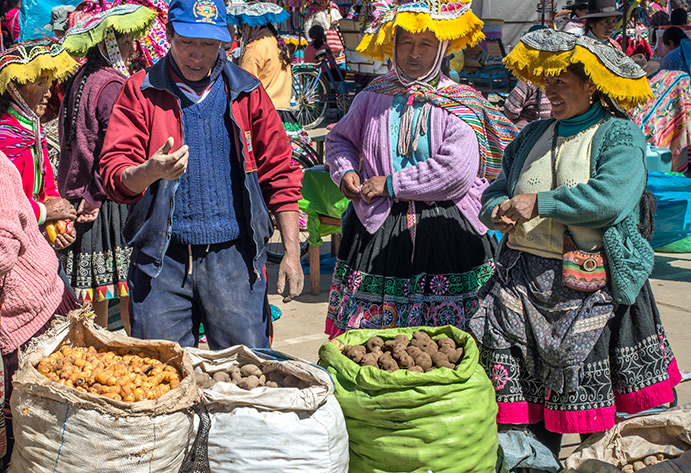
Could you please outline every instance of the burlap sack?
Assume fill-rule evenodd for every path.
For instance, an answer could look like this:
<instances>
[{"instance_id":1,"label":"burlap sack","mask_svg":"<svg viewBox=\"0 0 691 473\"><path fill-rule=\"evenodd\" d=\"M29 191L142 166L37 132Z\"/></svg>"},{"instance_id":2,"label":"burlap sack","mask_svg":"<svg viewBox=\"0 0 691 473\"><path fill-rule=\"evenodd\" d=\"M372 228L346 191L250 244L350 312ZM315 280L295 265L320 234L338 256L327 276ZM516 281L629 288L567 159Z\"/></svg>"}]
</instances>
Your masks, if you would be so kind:
<instances>
[{"instance_id":1,"label":"burlap sack","mask_svg":"<svg viewBox=\"0 0 691 473\"><path fill-rule=\"evenodd\" d=\"M662 453L668 458L675 458L680 456L685 452L691 450L691 405L685 405L656 414L636 416L616 424L612 429L591 435L583 444L566 459L565 464L567 471L577 471L589 459L599 460L619 468L638 460L642 460L651 455ZM652 470L652 465L643 471L667 471L658 469Z\"/></svg>"},{"instance_id":2,"label":"burlap sack","mask_svg":"<svg viewBox=\"0 0 691 473\"><path fill-rule=\"evenodd\" d=\"M142 340L116 334L94 326L91 317L85 317L82 311L73 311L66 319L56 322L48 332L32 341L28 349L21 355L19 368L13 379L14 390L11 398L15 443L9 473L68 473L92 471L122 473L177 472L184 459L188 442L193 433L193 406L200 398L190 359L177 343L159 340ZM156 400L127 403L88 393L83 393L50 381L38 372L35 367L42 359L64 345L106 347L113 349L124 347L142 351L177 368L183 377L179 386Z\"/></svg>"}]
</instances>

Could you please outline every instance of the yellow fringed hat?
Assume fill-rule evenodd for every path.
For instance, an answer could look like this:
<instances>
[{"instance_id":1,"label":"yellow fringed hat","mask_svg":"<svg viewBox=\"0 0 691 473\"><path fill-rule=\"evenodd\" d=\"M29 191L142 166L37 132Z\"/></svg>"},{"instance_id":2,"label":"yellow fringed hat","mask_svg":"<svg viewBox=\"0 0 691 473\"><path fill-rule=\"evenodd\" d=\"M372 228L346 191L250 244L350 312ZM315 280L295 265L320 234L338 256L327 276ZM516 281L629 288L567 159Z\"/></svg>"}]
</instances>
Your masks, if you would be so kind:
<instances>
[{"instance_id":1,"label":"yellow fringed hat","mask_svg":"<svg viewBox=\"0 0 691 473\"><path fill-rule=\"evenodd\" d=\"M483 23L471 10L471 0L424 0L397 6L391 9L375 20L366 28L364 36L356 51L377 61L382 61L393 56L393 50L396 27L400 27L412 33L417 33L427 30L433 31L439 41L449 40L448 52L458 51L478 43L484 39L482 31Z\"/></svg>"},{"instance_id":2,"label":"yellow fringed hat","mask_svg":"<svg viewBox=\"0 0 691 473\"><path fill-rule=\"evenodd\" d=\"M49 71L53 80L62 80L70 76L76 69L78 65L74 59L53 39L45 38L18 43L0 54L0 94L4 94L7 90L9 82L13 82L18 85L23 85L37 80L44 71Z\"/></svg>"},{"instance_id":3,"label":"yellow fringed hat","mask_svg":"<svg viewBox=\"0 0 691 473\"><path fill-rule=\"evenodd\" d=\"M79 21L66 31L63 41L63 46L69 53L76 57L81 57L87 54L90 48L106 40L107 32L111 27L117 33L130 34L136 39L142 36L157 17L157 13L151 9L135 4L124 4L93 14L84 14L80 12Z\"/></svg>"},{"instance_id":4,"label":"yellow fringed hat","mask_svg":"<svg viewBox=\"0 0 691 473\"><path fill-rule=\"evenodd\" d=\"M545 87L544 76L556 76L565 71L571 64L582 63L585 71L599 91L611 98L624 110L649 101L653 96L644 71L632 60L619 50L585 36L580 37L567 33L546 29L541 29L524 35L521 40L504 59L504 65L520 79L538 86Z\"/></svg>"}]
</instances>

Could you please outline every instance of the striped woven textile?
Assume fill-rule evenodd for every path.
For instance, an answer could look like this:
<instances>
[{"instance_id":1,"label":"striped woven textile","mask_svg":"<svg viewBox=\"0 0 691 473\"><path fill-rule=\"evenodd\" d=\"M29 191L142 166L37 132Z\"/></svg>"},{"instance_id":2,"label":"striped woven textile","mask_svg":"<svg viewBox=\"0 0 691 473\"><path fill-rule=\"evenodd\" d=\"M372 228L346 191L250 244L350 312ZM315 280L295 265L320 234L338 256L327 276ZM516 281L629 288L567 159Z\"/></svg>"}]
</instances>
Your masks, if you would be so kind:
<instances>
[{"instance_id":1,"label":"striped woven textile","mask_svg":"<svg viewBox=\"0 0 691 473\"><path fill-rule=\"evenodd\" d=\"M18 120L8 112L4 116L0 117L0 148L10 161L13 161L37 145L36 136L29 130L22 126ZM46 147L47 143L42 133L41 134L42 147ZM41 160L43 155L39 153L37 158ZM43 163L41 162L41 169Z\"/></svg>"},{"instance_id":2,"label":"striped woven textile","mask_svg":"<svg viewBox=\"0 0 691 473\"><path fill-rule=\"evenodd\" d=\"M680 71L662 70L649 79L650 86L655 96L654 100L651 100L645 104L634 109L632 119L642 130L650 144L672 150L672 170L678 172L686 172L690 158L691 136L691 92L689 91L691 79L689 74Z\"/></svg>"},{"instance_id":3,"label":"striped woven textile","mask_svg":"<svg viewBox=\"0 0 691 473\"><path fill-rule=\"evenodd\" d=\"M433 105L441 108L457 116L469 125L475 133L479 144L480 160L480 169L478 175L491 181L496 178L501 169L501 161L504 149L519 132L518 128L502 114L500 110L490 103L477 91L471 87L464 85L451 85L433 89L429 89L417 86L408 89L402 86L396 77L395 70L372 81L365 90L390 95L403 95L408 97L408 102L417 101L423 102L428 101Z\"/></svg>"}]
</instances>

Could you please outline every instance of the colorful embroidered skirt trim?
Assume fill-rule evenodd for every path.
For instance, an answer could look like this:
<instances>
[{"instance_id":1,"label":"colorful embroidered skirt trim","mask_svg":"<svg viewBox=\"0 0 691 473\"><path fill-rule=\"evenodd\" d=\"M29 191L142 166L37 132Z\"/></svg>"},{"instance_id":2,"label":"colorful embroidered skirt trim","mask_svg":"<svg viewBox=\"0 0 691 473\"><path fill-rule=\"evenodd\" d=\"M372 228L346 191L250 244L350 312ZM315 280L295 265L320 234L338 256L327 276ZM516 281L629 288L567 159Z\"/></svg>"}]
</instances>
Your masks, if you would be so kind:
<instances>
[{"instance_id":1,"label":"colorful embroidered skirt trim","mask_svg":"<svg viewBox=\"0 0 691 473\"><path fill-rule=\"evenodd\" d=\"M68 278L80 302L88 301L95 302L128 296L127 276L130 262L131 249L127 246L121 231L127 216L127 205L104 201L95 221L90 223L76 223L77 239L73 244L60 253L60 258ZM76 207L80 200L70 201Z\"/></svg>"},{"instance_id":2,"label":"colorful embroidered skirt trim","mask_svg":"<svg viewBox=\"0 0 691 473\"><path fill-rule=\"evenodd\" d=\"M615 412L636 413L674 401L673 387L680 382L681 376L661 322L649 283L646 283L633 306L618 306L583 365L583 376L575 392L560 393L546 388L541 380L528 374L521 352L516 346L506 349L490 349L480 343L480 361L494 385L499 408L497 422L504 424L533 424L544 420L547 430L561 433L589 433L606 430L614 426Z\"/></svg>"},{"instance_id":3,"label":"colorful embroidered skirt trim","mask_svg":"<svg viewBox=\"0 0 691 473\"><path fill-rule=\"evenodd\" d=\"M478 307L476 291L493 273L492 253L493 246L489 237L476 235L465 220L455 204L444 202L428 204L417 202L416 229L409 229L408 202L394 203L391 213L381 228L373 235L368 234L351 208L343 217L343 238L331 286L325 333L334 336L349 329L453 325L464 330L466 322ZM433 235L454 235L449 238L433 238Z\"/></svg>"}]
</instances>

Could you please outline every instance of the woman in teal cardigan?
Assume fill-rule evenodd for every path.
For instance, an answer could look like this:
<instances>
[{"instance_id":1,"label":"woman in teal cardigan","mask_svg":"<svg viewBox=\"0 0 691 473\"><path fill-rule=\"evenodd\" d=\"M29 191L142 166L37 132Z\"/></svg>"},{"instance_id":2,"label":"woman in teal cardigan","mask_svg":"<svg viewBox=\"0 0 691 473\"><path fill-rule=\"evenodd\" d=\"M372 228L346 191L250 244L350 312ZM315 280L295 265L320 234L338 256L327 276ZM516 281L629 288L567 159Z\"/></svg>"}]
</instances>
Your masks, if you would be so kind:
<instances>
[{"instance_id":1,"label":"woman in teal cardigan","mask_svg":"<svg viewBox=\"0 0 691 473\"><path fill-rule=\"evenodd\" d=\"M526 425L557 455L563 433L591 433L612 428L616 411L639 412L673 400L673 388L681 379L647 280L653 266L654 252L639 230L646 177L644 135L620 110L645 101L652 96L643 72L629 58L590 39L544 29L525 35L504 62L519 78L543 87L553 107L553 118L530 123L505 150L501 173L483 194L480 219L490 227L505 233L496 261L496 272L479 292L480 308L468 325L481 347L481 362L494 383L499 407L497 423Z\"/></svg>"}]
</instances>

